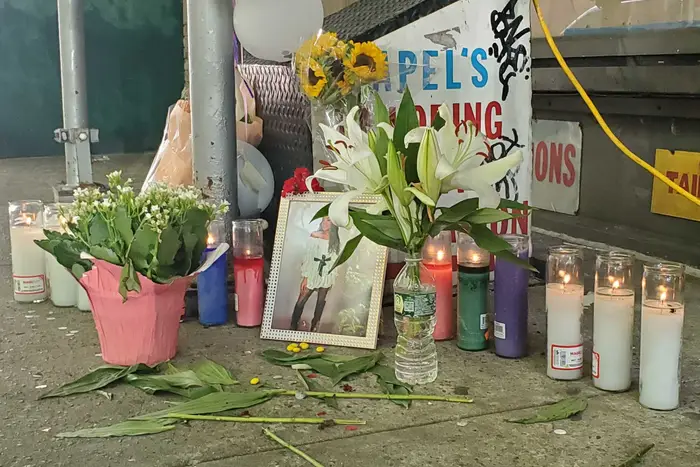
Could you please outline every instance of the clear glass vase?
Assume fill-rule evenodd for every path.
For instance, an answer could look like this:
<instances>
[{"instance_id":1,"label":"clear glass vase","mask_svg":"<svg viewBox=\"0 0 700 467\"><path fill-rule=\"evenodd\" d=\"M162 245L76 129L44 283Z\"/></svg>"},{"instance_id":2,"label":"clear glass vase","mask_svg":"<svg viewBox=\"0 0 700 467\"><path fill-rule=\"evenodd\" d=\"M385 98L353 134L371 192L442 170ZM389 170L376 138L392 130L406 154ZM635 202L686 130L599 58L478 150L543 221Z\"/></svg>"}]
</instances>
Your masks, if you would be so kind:
<instances>
[{"instance_id":1,"label":"clear glass vase","mask_svg":"<svg viewBox=\"0 0 700 467\"><path fill-rule=\"evenodd\" d=\"M406 263L394 281L394 319L397 332L397 344L395 350L395 373L398 380L410 384L427 384L436 380L438 369L436 349L433 337L433 333L436 323L436 291L431 272L421 263L421 256L419 252L407 253Z\"/></svg>"}]
</instances>

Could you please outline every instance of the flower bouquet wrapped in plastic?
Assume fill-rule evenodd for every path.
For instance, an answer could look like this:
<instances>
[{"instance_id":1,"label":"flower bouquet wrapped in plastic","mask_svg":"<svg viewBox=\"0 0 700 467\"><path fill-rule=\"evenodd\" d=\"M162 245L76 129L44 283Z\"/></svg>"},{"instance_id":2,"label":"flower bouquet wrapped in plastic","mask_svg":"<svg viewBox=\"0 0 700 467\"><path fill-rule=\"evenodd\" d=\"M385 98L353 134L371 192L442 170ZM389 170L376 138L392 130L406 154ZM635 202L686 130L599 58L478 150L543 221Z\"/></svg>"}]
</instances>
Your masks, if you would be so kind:
<instances>
[{"instance_id":1,"label":"flower bouquet wrapped in plastic","mask_svg":"<svg viewBox=\"0 0 700 467\"><path fill-rule=\"evenodd\" d=\"M373 113L372 108L374 102L372 84L387 78L388 70L385 53L373 42L358 43L340 40L334 32L321 32L307 41L296 52L294 58L294 67L304 94L309 98L311 105L311 114L310 119L313 142L314 170L321 169L321 161L335 160L334 153L326 150L323 133L319 124L323 124L343 133L346 119L350 110L358 105L360 112L360 125L367 129L373 122Z\"/></svg>"}]
</instances>

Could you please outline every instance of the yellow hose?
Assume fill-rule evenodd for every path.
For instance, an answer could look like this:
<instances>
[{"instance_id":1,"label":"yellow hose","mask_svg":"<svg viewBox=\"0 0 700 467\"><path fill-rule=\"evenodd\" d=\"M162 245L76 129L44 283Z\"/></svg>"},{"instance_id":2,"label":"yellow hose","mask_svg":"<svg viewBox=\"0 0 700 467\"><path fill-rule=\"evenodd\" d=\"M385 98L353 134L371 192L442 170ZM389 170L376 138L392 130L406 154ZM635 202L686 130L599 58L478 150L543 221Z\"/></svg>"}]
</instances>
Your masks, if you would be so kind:
<instances>
[{"instance_id":1,"label":"yellow hose","mask_svg":"<svg viewBox=\"0 0 700 467\"><path fill-rule=\"evenodd\" d=\"M628 157L690 201L700 207L700 200L671 180L662 173L639 157L626 147L612 131L594 104L581 84L568 66L555 43L550 31L544 19L539 0L532 0L541 26L548 44L561 68L574 86L592 113L598 123L610 140Z\"/></svg>"}]
</instances>

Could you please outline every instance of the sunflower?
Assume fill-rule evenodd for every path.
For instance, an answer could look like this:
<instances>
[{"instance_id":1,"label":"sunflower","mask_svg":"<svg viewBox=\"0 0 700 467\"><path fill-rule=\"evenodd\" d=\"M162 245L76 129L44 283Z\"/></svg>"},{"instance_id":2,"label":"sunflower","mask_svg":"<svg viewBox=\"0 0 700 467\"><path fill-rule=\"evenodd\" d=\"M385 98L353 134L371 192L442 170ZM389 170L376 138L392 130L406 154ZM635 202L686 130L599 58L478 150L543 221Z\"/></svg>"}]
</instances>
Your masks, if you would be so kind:
<instances>
[{"instance_id":1,"label":"sunflower","mask_svg":"<svg viewBox=\"0 0 700 467\"><path fill-rule=\"evenodd\" d=\"M307 96L311 98L315 98L319 96L323 90L327 82L327 78L322 66L314 59L309 59L308 67L301 75L302 86Z\"/></svg>"},{"instance_id":2,"label":"sunflower","mask_svg":"<svg viewBox=\"0 0 700 467\"><path fill-rule=\"evenodd\" d=\"M345 65L356 75L362 80L368 82L379 81L386 78L388 71L386 60L386 56L377 45L372 42L366 42L362 43L351 43L351 52L349 57L345 59Z\"/></svg>"}]
</instances>

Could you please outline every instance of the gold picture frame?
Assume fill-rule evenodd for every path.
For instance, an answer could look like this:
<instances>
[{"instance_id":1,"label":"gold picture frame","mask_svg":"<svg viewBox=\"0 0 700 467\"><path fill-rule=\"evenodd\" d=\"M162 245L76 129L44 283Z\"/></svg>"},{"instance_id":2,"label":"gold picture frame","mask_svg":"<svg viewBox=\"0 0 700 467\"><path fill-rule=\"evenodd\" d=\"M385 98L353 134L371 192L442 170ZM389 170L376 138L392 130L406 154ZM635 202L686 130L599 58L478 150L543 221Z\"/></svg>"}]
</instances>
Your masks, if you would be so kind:
<instances>
[{"instance_id":1,"label":"gold picture frame","mask_svg":"<svg viewBox=\"0 0 700 467\"><path fill-rule=\"evenodd\" d=\"M266 339L372 349L376 348L382 305L383 291L388 251L386 247L379 246L364 237L351 258L333 272L330 268L347 241L359 233L355 230L339 229L324 219L309 222L318 210L341 194L325 192L281 198L260 338ZM351 205L367 207L379 201L379 196L363 195L354 199Z\"/></svg>"}]
</instances>

